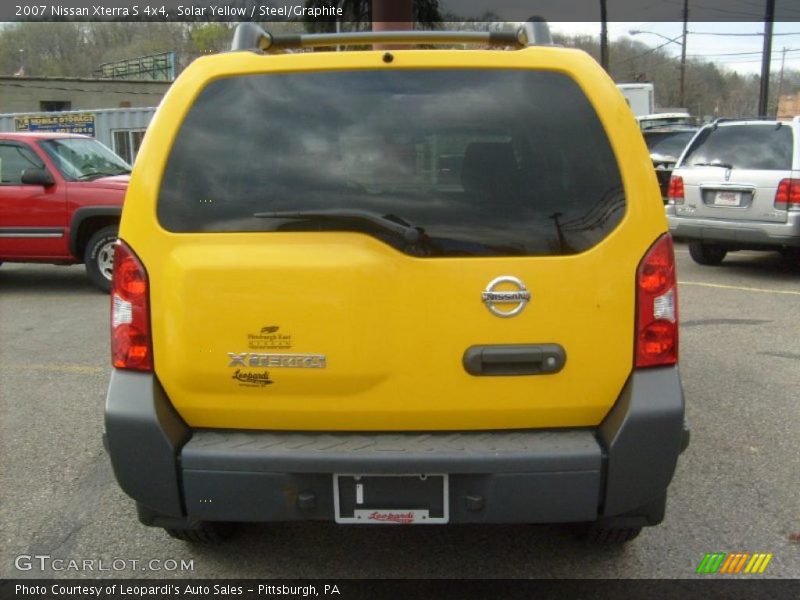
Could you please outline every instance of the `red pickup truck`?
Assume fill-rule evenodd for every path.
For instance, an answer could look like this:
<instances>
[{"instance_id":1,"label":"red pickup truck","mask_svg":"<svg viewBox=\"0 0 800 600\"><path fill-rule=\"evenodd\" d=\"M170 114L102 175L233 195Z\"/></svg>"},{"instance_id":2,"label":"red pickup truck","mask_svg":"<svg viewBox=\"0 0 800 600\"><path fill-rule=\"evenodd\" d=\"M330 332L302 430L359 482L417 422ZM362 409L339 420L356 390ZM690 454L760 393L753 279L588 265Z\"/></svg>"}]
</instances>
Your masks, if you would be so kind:
<instances>
[{"instance_id":1,"label":"red pickup truck","mask_svg":"<svg viewBox=\"0 0 800 600\"><path fill-rule=\"evenodd\" d=\"M31 262L61 264L85 263L89 279L99 288L107 292L110 287L115 239L131 167L100 142L85 136L46 132L30 133L0 133L0 262Z\"/></svg>"}]
</instances>

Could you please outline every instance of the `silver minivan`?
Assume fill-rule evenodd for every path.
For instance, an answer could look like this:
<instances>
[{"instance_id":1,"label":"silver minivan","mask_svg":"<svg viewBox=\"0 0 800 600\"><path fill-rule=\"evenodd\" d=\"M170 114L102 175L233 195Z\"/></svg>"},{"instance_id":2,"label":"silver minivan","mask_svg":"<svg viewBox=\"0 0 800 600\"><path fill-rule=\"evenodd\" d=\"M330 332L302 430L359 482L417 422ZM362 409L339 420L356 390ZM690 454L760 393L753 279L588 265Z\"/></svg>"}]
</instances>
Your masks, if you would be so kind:
<instances>
[{"instance_id":1,"label":"silver minivan","mask_svg":"<svg viewBox=\"0 0 800 600\"><path fill-rule=\"evenodd\" d=\"M693 260L704 265L719 265L729 251L745 249L756 250L776 250L795 260L800 256L800 116L790 121L742 120L719 120L702 128L687 146L674 169L669 185L667 212L671 232L675 238L690 242L689 249Z\"/></svg>"}]
</instances>

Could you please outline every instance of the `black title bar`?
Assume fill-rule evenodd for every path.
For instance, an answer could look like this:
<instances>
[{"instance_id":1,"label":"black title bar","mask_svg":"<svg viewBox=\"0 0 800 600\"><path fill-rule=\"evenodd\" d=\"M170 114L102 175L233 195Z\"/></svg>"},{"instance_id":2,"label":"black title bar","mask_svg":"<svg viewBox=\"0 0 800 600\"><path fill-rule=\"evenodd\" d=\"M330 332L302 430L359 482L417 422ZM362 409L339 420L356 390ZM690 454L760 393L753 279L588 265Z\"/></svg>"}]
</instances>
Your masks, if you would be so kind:
<instances>
[{"instance_id":1,"label":"black title bar","mask_svg":"<svg viewBox=\"0 0 800 600\"><path fill-rule=\"evenodd\" d=\"M800 593L800 580L748 579L711 577L689 580L528 580L399 580L395 579L373 580L290 580L116 579L0 580L0 599L5 600L81 600L91 598L101 600L175 600L215 598L219 600L290 600L303 599L350 600L371 599L390 600L394 598L436 600L496 599L584 600L613 598L617 600L641 599L656 600L693 599L714 600L759 600L769 598L797 598Z\"/></svg>"},{"instance_id":2,"label":"black title bar","mask_svg":"<svg viewBox=\"0 0 800 600\"><path fill-rule=\"evenodd\" d=\"M373 20L407 20L397 8L404 2L412 2L411 11L414 20L458 22L522 22L533 16L541 16L550 21L599 21L601 2L597 0L56 0L4 0L0 5L0 21L67 21L245 21L266 22L275 21L326 22L363 20L367 17L385 15ZM653 22L660 21L677 22L682 20L683 1L675 0L606 0L608 21ZM756 22L765 20L766 0L705 0L689 3L689 21L733 21ZM776 2L775 21L800 21L800 4L790 0ZM380 10L380 6L392 6L390 11Z\"/></svg>"}]
</instances>

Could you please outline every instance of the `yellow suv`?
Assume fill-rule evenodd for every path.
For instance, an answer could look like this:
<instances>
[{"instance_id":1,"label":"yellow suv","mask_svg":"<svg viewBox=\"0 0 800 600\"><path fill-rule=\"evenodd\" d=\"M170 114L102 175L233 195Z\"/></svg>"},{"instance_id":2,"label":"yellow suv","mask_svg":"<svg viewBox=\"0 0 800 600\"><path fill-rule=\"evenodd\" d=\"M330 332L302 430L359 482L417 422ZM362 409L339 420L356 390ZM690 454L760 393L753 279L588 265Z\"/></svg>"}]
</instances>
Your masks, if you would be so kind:
<instances>
[{"instance_id":1,"label":"yellow suv","mask_svg":"<svg viewBox=\"0 0 800 600\"><path fill-rule=\"evenodd\" d=\"M189 541L213 540L224 523L328 519L345 524L580 523L599 541L624 542L663 519L667 487L688 437L678 367L677 293L673 252L656 178L637 123L613 82L587 53L548 45L546 25L535 23L514 32L390 32L273 36L252 24L239 25L231 52L196 60L175 82L157 112L135 164L122 218L112 291L112 373L106 407L106 443L119 484L136 503L140 520ZM305 52L313 46L391 44L391 50ZM445 49L395 49L399 46L441 44Z\"/></svg>"}]
</instances>

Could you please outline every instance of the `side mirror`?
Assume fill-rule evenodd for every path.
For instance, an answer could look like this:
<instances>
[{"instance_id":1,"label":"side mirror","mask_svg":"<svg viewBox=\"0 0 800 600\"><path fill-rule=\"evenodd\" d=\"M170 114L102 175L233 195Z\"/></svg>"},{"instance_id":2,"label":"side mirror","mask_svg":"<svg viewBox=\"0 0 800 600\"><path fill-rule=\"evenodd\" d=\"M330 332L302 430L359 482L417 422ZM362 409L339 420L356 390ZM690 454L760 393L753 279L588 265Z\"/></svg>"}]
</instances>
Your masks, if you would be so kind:
<instances>
[{"instance_id":1,"label":"side mirror","mask_svg":"<svg viewBox=\"0 0 800 600\"><path fill-rule=\"evenodd\" d=\"M21 181L23 184L36 185L40 185L45 187L49 187L55 184L55 181L52 175L45 169L31 168L23 170L21 177Z\"/></svg>"}]
</instances>

